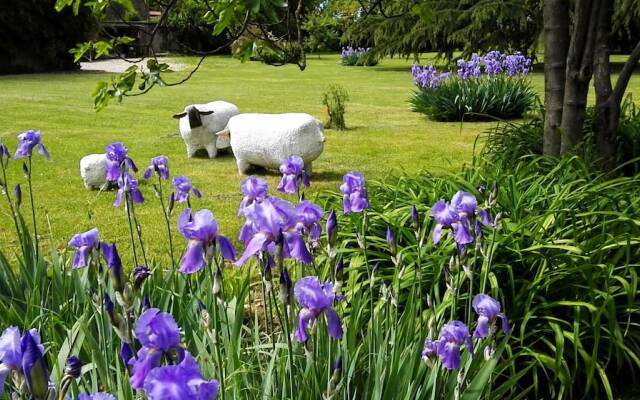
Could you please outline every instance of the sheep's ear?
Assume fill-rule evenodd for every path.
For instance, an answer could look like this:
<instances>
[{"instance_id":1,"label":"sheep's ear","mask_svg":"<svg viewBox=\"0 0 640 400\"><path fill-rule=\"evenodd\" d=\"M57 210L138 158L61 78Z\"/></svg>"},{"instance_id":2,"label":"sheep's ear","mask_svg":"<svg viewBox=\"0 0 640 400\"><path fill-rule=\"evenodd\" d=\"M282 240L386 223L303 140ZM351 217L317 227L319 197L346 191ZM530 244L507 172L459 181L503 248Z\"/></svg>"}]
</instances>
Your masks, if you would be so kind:
<instances>
[{"instance_id":1,"label":"sheep's ear","mask_svg":"<svg viewBox=\"0 0 640 400\"><path fill-rule=\"evenodd\" d=\"M178 119L179 119L186 116L187 114L186 112L182 112L180 113L175 114L174 113L173 118Z\"/></svg>"},{"instance_id":2,"label":"sheep's ear","mask_svg":"<svg viewBox=\"0 0 640 400\"><path fill-rule=\"evenodd\" d=\"M215 133L216 136L230 136L230 131L227 127L226 129L224 129Z\"/></svg>"},{"instance_id":3,"label":"sheep's ear","mask_svg":"<svg viewBox=\"0 0 640 400\"><path fill-rule=\"evenodd\" d=\"M198 112L202 115L209 115L214 113L214 111L210 110L212 111L200 111Z\"/></svg>"}]
</instances>

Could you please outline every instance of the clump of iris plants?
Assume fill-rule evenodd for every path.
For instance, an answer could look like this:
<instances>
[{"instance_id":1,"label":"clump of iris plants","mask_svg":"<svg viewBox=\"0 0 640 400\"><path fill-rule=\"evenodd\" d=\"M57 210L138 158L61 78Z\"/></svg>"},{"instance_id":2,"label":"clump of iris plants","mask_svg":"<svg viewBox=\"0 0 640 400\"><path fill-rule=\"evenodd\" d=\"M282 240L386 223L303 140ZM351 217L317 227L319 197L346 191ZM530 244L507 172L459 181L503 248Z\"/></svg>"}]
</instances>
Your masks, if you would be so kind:
<instances>
[{"instance_id":1,"label":"clump of iris plants","mask_svg":"<svg viewBox=\"0 0 640 400\"><path fill-rule=\"evenodd\" d=\"M343 66L373 66L378 64L378 58L372 54L372 48L354 47L348 46L341 49L340 61Z\"/></svg>"},{"instance_id":2,"label":"clump of iris plants","mask_svg":"<svg viewBox=\"0 0 640 400\"><path fill-rule=\"evenodd\" d=\"M439 71L432 65L425 66L413 65L410 72L418 89L411 98L412 110L424 114L432 119L442 121L452 121L500 118L504 119L519 118L534 105L535 93L526 77L532 69L532 60L520 53L504 54L498 51L492 51L482 56L474 53L469 60L457 59L454 71Z\"/></svg>"},{"instance_id":3,"label":"clump of iris plants","mask_svg":"<svg viewBox=\"0 0 640 400\"><path fill-rule=\"evenodd\" d=\"M395 390L404 398L419 398L429 392L432 398L452 398L479 390L489 394L493 381L478 382L502 355L511 329L506 313L489 283L490 263L483 257L492 244L485 230L497 229L499 217L492 218L497 188L483 202L470 192L460 191L432 206L430 219L416 205L406 212L405 226L394 225L367 190L368 182L360 170L345 172L335 201L308 200L304 192L311 180L302 159L294 155L282 161L282 177L274 194L265 179L251 175L240 183L238 215L241 226L236 244L228 238L229 227L220 225L212 211L196 207L201 194L186 176L171 177L167 156L155 156L141 175L150 185L138 185L136 166L124 143L113 143L106 147L108 166L105 178L118 182L114 206L123 208L129 237L109 237L98 226L73 235L67 243L74 255L51 270L52 282L70 282L61 289L68 298L53 312L44 302L36 318L5 326L0 341L0 389L14 397L40 400L73 398L102 400L143 398L154 400L252 398L257 391L270 398L312 398L379 397L385 390ZM146 206L165 218L168 247L172 250L174 229L183 239L179 258L170 250L171 267L156 261L163 255L149 253L135 210ZM417 248L420 255L436 248L451 255L448 265L428 266L438 272L428 280L422 275L427 265L422 259L406 260L406 249ZM9 164L7 147L0 144L0 163L4 177ZM11 211L21 221L18 201L5 193ZM118 248L128 243L132 262L124 263ZM379 383L407 379L393 389ZM385 219L384 229L378 233L379 218ZM167 196L165 187L170 180L173 191ZM161 210L151 203L154 194ZM46 278L29 280L35 282L48 282ZM378 243L384 243L384 250L376 249ZM172 211L184 204L179 214Z\"/></svg>"}]
</instances>

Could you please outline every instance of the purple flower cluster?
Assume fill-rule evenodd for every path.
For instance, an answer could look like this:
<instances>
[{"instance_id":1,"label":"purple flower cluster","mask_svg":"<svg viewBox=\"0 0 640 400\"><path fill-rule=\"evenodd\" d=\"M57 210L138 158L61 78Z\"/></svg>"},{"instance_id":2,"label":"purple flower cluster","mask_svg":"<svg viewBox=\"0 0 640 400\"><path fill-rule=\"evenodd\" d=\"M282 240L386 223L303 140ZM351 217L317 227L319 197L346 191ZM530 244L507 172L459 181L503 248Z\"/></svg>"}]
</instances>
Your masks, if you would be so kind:
<instances>
[{"instance_id":1,"label":"purple flower cluster","mask_svg":"<svg viewBox=\"0 0 640 400\"><path fill-rule=\"evenodd\" d=\"M503 66L508 76L523 75L527 75L530 70L532 61L531 59L526 57L519 52L509 55L504 56Z\"/></svg>"},{"instance_id":2,"label":"purple flower cluster","mask_svg":"<svg viewBox=\"0 0 640 400\"><path fill-rule=\"evenodd\" d=\"M453 320L442 327L437 340L429 338L425 340L422 357L427 362L438 357L446 369L456 369L460 367L461 349L462 344L473 356L474 350L472 339L467 326L462 322ZM485 294L477 294L473 300L473 305L474 309L479 316L476 329L472 337L478 339L485 338L491 335L495 321L499 316L502 320L502 326L504 334L508 334L510 330L506 315L500 313L500 305L496 300Z\"/></svg>"},{"instance_id":3,"label":"purple flower cluster","mask_svg":"<svg viewBox=\"0 0 640 400\"><path fill-rule=\"evenodd\" d=\"M447 229L451 230L454 240L460 249L473 242L475 237L481 236L481 228L480 223L487 225L493 225L489 215L485 210L479 207L476 199L471 193L460 191L453 196L450 203L443 200L438 201L432 208L432 216L436 222L436 225L432 237L433 243L438 244L441 239L443 229Z\"/></svg>"},{"instance_id":4,"label":"purple flower cluster","mask_svg":"<svg viewBox=\"0 0 640 400\"><path fill-rule=\"evenodd\" d=\"M304 208L297 207L288 201L272 197L268 197L260 202L254 202L241 211L247 219L241 230L239 238L245 245L244 254L236 261L235 266L241 266L252 256L264 252L275 254L277 244L282 246L284 258L291 258L306 264L312 263L312 257L304 241L305 227L311 228L316 222ZM320 210L320 219L323 214Z\"/></svg>"},{"instance_id":5,"label":"purple flower cluster","mask_svg":"<svg viewBox=\"0 0 640 400\"><path fill-rule=\"evenodd\" d=\"M201 400L217 399L218 383L215 379L208 381L204 379L194 358L180 345L180 330L172 316L155 308L147 309L138 319L135 328L136 337L142 346L135 356L128 355L128 363L132 368L131 384L134 389L143 390L150 400L191 398Z\"/></svg>"},{"instance_id":6,"label":"purple flower cluster","mask_svg":"<svg viewBox=\"0 0 640 400\"><path fill-rule=\"evenodd\" d=\"M492 75L493 74L498 74L504 71L503 63L504 65L504 56L500 51L495 50L488 53L483 57L484 69L485 73Z\"/></svg>"},{"instance_id":7,"label":"purple flower cluster","mask_svg":"<svg viewBox=\"0 0 640 400\"><path fill-rule=\"evenodd\" d=\"M441 83L445 81L451 76L451 72L438 72L436 68L430 65L422 67L416 64L414 64L411 69L412 76L416 85L420 87L420 88L431 89L437 88Z\"/></svg>"},{"instance_id":8,"label":"purple flower cluster","mask_svg":"<svg viewBox=\"0 0 640 400\"><path fill-rule=\"evenodd\" d=\"M343 63L348 60L357 59L365 55L372 49L370 48L365 48L359 47L355 48L350 46L341 48L341 59Z\"/></svg>"},{"instance_id":9,"label":"purple flower cluster","mask_svg":"<svg viewBox=\"0 0 640 400\"><path fill-rule=\"evenodd\" d=\"M511 77L519 75L527 75L531 68L532 60L526 57L519 52L509 55L504 54L499 51L495 50L489 52L482 57L475 53L472 56L470 60L458 59L456 63L457 70L455 75L461 79L465 80L475 78L480 78L483 74L490 75L497 75L503 73ZM450 72L440 72L432 65L422 67L418 65L414 64L411 69L412 76L415 83L418 87L425 89L433 89L439 87L441 84L454 75Z\"/></svg>"},{"instance_id":10,"label":"purple flower cluster","mask_svg":"<svg viewBox=\"0 0 640 400\"><path fill-rule=\"evenodd\" d=\"M457 75L464 80L471 78L479 78L482 73L482 59L477 53L473 53L471 59L467 61L463 59L458 59L456 63L457 67Z\"/></svg>"}]
</instances>

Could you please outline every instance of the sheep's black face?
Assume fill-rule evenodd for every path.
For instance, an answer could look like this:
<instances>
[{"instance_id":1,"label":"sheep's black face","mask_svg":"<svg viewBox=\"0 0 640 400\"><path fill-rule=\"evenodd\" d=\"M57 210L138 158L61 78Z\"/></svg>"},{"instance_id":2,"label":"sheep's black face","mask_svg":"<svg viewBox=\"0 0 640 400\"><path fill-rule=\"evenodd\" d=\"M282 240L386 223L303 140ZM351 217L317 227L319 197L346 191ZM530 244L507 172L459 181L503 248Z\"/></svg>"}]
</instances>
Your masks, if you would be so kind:
<instances>
[{"instance_id":1,"label":"sheep's black face","mask_svg":"<svg viewBox=\"0 0 640 400\"><path fill-rule=\"evenodd\" d=\"M200 112L196 107L192 106L186 108L186 110L189 121L189 124L191 129L195 128L200 127L202 126L202 122L200 114Z\"/></svg>"}]
</instances>

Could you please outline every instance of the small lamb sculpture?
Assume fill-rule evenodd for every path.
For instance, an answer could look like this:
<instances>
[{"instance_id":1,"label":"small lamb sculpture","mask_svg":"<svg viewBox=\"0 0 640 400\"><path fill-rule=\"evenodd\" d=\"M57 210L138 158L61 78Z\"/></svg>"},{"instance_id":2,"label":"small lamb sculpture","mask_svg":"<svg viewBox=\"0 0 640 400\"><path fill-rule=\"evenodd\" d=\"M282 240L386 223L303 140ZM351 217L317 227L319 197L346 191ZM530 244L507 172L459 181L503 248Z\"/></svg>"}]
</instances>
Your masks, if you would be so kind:
<instances>
[{"instance_id":1,"label":"small lamb sculpture","mask_svg":"<svg viewBox=\"0 0 640 400\"><path fill-rule=\"evenodd\" d=\"M107 183L106 178L106 171L107 161L105 153L99 154L91 154L83 157L80 161L80 174L84 182L85 188L90 189L99 190L105 188Z\"/></svg>"},{"instance_id":2,"label":"small lamb sculpture","mask_svg":"<svg viewBox=\"0 0 640 400\"><path fill-rule=\"evenodd\" d=\"M207 151L209 158L215 158L217 155L217 150L230 147L228 137L221 136L217 136L216 133L225 129L230 118L239 114L239 108L233 104L223 101L215 101L205 104L195 104L185 107L184 111L173 115L174 118L179 119L179 128L183 139L186 145L187 153L188 157L192 158L197 150L204 149Z\"/></svg>"},{"instance_id":3,"label":"small lamb sculpture","mask_svg":"<svg viewBox=\"0 0 640 400\"><path fill-rule=\"evenodd\" d=\"M218 133L218 137L230 135L230 144L237 163L238 170L241 175L246 174L252 165L275 169L290 156L297 155L303 159L305 164L305 171L310 175L312 171L312 162L320 156L323 150L324 142L322 123L311 115L302 113L267 114L247 113L232 117L229 121L227 129Z\"/></svg>"}]
</instances>

